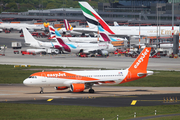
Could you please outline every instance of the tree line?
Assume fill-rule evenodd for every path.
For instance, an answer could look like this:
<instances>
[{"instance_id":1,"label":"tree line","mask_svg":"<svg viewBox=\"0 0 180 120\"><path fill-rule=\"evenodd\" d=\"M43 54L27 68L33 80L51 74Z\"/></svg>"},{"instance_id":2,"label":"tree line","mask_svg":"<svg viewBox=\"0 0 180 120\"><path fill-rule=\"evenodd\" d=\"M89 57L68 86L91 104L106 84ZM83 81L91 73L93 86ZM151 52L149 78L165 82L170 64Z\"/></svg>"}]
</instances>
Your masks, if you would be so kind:
<instances>
[{"instance_id":1,"label":"tree line","mask_svg":"<svg viewBox=\"0 0 180 120\"><path fill-rule=\"evenodd\" d=\"M98 2L107 2L110 0L1 0L0 3L0 7L1 5L0 13L1 11L4 12L24 12L30 10L39 10L46 9L63 8L80 8L78 1L85 1L87 2L92 6L97 9L98 7Z\"/></svg>"}]
</instances>

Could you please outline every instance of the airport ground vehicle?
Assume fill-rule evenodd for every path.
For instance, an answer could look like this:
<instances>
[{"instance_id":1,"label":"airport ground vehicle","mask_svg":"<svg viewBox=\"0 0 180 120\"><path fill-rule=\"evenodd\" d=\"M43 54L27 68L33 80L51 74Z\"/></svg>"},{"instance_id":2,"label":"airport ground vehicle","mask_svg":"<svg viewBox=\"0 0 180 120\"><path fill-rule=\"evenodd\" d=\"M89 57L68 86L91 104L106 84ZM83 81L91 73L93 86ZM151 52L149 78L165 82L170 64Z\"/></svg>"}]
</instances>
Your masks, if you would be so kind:
<instances>
[{"instance_id":1,"label":"airport ground vehicle","mask_svg":"<svg viewBox=\"0 0 180 120\"><path fill-rule=\"evenodd\" d=\"M55 54L59 54L59 50L55 49L28 49L24 51L21 51L22 55L28 54L29 55L33 55L40 54L44 55L49 54L53 54L51 55ZM16 51L15 51L16 53L18 52Z\"/></svg>"},{"instance_id":2,"label":"airport ground vehicle","mask_svg":"<svg viewBox=\"0 0 180 120\"><path fill-rule=\"evenodd\" d=\"M22 51L21 50L21 54L24 55L36 55L34 52Z\"/></svg>"},{"instance_id":3,"label":"airport ground vehicle","mask_svg":"<svg viewBox=\"0 0 180 120\"><path fill-rule=\"evenodd\" d=\"M11 45L12 48L15 49L21 49L22 45L21 42L12 42Z\"/></svg>"}]
</instances>

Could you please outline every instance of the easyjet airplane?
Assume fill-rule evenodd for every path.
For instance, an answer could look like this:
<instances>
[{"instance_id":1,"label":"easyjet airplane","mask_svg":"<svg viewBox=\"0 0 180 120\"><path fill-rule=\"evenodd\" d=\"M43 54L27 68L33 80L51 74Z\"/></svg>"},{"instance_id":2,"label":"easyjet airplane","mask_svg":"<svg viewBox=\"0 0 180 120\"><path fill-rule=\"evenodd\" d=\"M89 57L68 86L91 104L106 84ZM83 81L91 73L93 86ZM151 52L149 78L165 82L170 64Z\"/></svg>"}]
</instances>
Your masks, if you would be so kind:
<instances>
[{"instance_id":1,"label":"easyjet airplane","mask_svg":"<svg viewBox=\"0 0 180 120\"><path fill-rule=\"evenodd\" d=\"M130 67L124 70L106 70L86 71L46 71L38 72L33 74L28 78L23 81L23 84L29 86L33 86L40 87L41 89L40 93L43 93L43 88L46 87L55 87L56 90L62 90L70 88L71 92L81 92L85 90L85 89L89 89L89 93L94 93L94 90L92 89L93 85L103 85L112 84L112 85L116 84L120 84L136 80L153 74L153 71L146 71L147 67L151 48L147 47L148 48L144 48L144 49L141 53L136 59Z\"/></svg>"}]
</instances>

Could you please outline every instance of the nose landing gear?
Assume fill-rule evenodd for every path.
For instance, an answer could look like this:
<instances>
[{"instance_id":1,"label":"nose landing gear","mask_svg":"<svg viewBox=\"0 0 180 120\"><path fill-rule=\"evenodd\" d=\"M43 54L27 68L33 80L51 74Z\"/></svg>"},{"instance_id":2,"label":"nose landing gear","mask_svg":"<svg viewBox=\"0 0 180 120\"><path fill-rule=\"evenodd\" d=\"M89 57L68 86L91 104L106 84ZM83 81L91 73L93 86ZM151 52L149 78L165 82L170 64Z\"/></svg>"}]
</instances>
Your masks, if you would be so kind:
<instances>
[{"instance_id":1,"label":"nose landing gear","mask_svg":"<svg viewBox=\"0 0 180 120\"><path fill-rule=\"evenodd\" d=\"M39 87L41 88L40 94L45 93L43 91L43 87Z\"/></svg>"}]
</instances>

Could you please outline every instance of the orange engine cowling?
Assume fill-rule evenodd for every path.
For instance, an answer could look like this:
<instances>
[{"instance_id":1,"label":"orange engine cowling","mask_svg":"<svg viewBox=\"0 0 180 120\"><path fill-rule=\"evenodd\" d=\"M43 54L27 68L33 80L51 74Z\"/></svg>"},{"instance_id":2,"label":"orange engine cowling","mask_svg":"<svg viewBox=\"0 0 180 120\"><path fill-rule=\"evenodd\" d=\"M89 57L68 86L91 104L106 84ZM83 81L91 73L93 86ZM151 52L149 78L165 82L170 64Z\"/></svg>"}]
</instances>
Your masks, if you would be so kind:
<instances>
[{"instance_id":1,"label":"orange engine cowling","mask_svg":"<svg viewBox=\"0 0 180 120\"><path fill-rule=\"evenodd\" d=\"M68 88L69 87L63 86L59 87L53 87L57 90L64 90Z\"/></svg>"},{"instance_id":2,"label":"orange engine cowling","mask_svg":"<svg viewBox=\"0 0 180 120\"><path fill-rule=\"evenodd\" d=\"M84 91L85 87L85 84L72 84L71 87L71 91L74 92L80 92Z\"/></svg>"}]
</instances>

